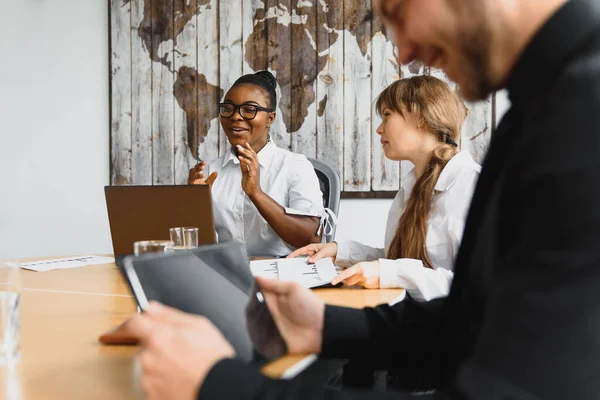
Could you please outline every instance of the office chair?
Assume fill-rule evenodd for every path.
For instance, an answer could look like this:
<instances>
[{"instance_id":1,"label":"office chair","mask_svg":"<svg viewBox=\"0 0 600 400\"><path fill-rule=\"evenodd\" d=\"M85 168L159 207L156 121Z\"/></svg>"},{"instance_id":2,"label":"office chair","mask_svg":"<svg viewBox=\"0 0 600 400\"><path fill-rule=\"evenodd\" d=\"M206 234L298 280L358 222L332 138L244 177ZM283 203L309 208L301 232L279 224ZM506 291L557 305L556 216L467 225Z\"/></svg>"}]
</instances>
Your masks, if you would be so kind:
<instances>
[{"instance_id":1,"label":"office chair","mask_svg":"<svg viewBox=\"0 0 600 400\"><path fill-rule=\"evenodd\" d=\"M339 175L333 168L319 160L308 158L308 159L312 164L319 181L321 190L323 194L323 204L328 215L325 227L321 226L324 242L328 243L334 241L337 222L337 216L339 209L340 202L341 182Z\"/></svg>"}]
</instances>

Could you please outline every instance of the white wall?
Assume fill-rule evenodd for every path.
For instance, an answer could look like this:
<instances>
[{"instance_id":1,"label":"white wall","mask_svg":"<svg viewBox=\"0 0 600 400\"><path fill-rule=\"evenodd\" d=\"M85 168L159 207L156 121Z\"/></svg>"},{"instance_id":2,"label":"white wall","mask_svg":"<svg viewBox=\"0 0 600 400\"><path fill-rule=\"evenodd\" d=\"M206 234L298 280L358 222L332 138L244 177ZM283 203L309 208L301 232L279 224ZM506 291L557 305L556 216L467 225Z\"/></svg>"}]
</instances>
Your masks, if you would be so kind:
<instances>
[{"instance_id":1,"label":"white wall","mask_svg":"<svg viewBox=\"0 0 600 400\"><path fill-rule=\"evenodd\" d=\"M108 123L108 17L106 0L3 0L0 15L0 53L2 58L0 72L0 258L111 252L111 245L102 187L109 182Z\"/></svg>"},{"instance_id":2,"label":"white wall","mask_svg":"<svg viewBox=\"0 0 600 400\"><path fill-rule=\"evenodd\" d=\"M349 240L353 240L376 247L383 247L384 241L386 222L388 213L393 200L391 199L345 199L341 201L339 213L339 221L335 240L341 242Z\"/></svg>"},{"instance_id":3,"label":"white wall","mask_svg":"<svg viewBox=\"0 0 600 400\"><path fill-rule=\"evenodd\" d=\"M3 59L0 70L0 258L66 255L90 253L110 253L112 249L102 187L109 183L109 165L108 18L106 0L4 0L0 17L0 53ZM391 200L357 200L342 200L336 240L356 240L375 246L383 246L385 223Z\"/></svg>"}]
</instances>

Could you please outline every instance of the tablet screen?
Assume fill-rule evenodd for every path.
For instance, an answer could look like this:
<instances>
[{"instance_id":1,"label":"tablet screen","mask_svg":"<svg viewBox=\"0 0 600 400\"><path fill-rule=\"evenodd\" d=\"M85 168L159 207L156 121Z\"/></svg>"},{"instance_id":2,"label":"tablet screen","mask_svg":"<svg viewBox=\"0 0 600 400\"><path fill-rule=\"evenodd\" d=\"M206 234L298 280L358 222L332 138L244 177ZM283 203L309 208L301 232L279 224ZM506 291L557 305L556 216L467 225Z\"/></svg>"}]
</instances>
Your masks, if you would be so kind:
<instances>
[{"instance_id":1,"label":"tablet screen","mask_svg":"<svg viewBox=\"0 0 600 400\"><path fill-rule=\"evenodd\" d=\"M142 310L146 308L149 301L154 300L186 312L205 316L218 328L235 349L238 356L243 359L259 363L276 358L286 353L285 344L273 320L259 288L251 274L243 245L233 243L203 246L195 250L162 254L152 254L126 258L124 264L126 277ZM257 346L253 345L251 338L256 340Z\"/></svg>"}]
</instances>

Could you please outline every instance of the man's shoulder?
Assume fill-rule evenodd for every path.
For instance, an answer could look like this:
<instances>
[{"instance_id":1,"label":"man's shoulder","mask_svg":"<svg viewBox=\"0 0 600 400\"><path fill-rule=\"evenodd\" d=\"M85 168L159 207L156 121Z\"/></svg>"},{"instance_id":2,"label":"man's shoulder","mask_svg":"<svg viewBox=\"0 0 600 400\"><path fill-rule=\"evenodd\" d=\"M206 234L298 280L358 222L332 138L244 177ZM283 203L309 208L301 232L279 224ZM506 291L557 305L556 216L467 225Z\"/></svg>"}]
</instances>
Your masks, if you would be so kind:
<instances>
[{"instance_id":1,"label":"man's shoulder","mask_svg":"<svg viewBox=\"0 0 600 400\"><path fill-rule=\"evenodd\" d=\"M567 89L570 85L574 85L573 90L578 89L579 86L586 86L598 95L596 97L600 98L600 26L597 35L583 46L580 49L570 60L566 65L561 75L557 81L558 84L563 84Z\"/></svg>"},{"instance_id":2,"label":"man's shoulder","mask_svg":"<svg viewBox=\"0 0 600 400\"><path fill-rule=\"evenodd\" d=\"M519 142L520 167L529 173L521 174L521 178L532 176L563 174L567 171L591 168L596 169L600 159L600 92L600 37L586 45L568 62L546 93L538 99L523 117Z\"/></svg>"},{"instance_id":3,"label":"man's shoulder","mask_svg":"<svg viewBox=\"0 0 600 400\"><path fill-rule=\"evenodd\" d=\"M572 55L570 59L544 95L539 97L525 117L526 128L535 130L543 131L551 135L555 131L559 136L554 139L568 140L580 135L587 135L584 131L594 127L600 128L600 120L597 116L600 109L600 34L580 48L576 55Z\"/></svg>"}]
</instances>

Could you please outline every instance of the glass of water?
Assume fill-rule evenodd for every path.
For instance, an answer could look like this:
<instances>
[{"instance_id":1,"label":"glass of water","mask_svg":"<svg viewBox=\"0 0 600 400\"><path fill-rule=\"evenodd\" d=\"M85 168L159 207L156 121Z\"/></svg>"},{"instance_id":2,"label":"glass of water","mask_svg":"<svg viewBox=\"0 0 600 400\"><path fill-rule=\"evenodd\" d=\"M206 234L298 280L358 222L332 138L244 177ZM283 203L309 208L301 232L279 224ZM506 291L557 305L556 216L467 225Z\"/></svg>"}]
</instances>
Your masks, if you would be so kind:
<instances>
[{"instance_id":1,"label":"glass of water","mask_svg":"<svg viewBox=\"0 0 600 400\"><path fill-rule=\"evenodd\" d=\"M19 278L20 272L20 267L18 262L14 261L6 261L0 260L0 365L14 365L20 358L20 282Z\"/></svg>"},{"instance_id":2,"label":"glass of water","mask_svg":"<svg viewBox=\"0 0 600 400\"><path fill-rule=\"evenodd\" d=\"M198 234L199 228L195 227L175 227L169 229L170 237L171 241L174 242L174 246L173 250L185 250L193 248L198 247Z\"/></svg>"},{"instance_id":3,"label":"glass of water","mask_svg":"<svg viewBox=\"0 0 600 400\"><path fill-rule=\"evenodd\" d=\"M165 252L169 249L173 248L174 244L173 241L165 240L150 240L146 241L142 241L134 242L134 255L138 255L146 253Z\"/></svg>"}]
</instances>

